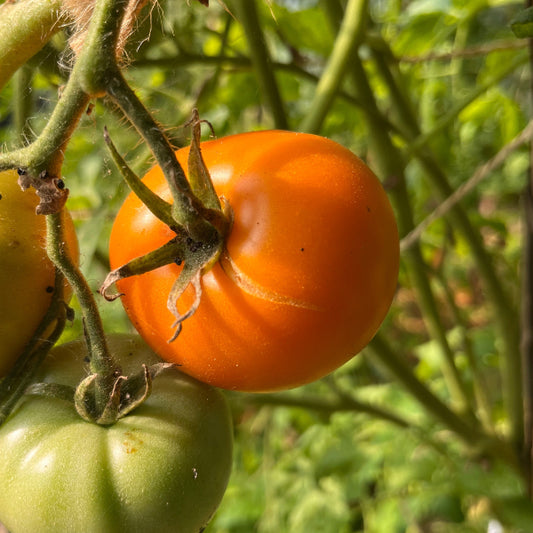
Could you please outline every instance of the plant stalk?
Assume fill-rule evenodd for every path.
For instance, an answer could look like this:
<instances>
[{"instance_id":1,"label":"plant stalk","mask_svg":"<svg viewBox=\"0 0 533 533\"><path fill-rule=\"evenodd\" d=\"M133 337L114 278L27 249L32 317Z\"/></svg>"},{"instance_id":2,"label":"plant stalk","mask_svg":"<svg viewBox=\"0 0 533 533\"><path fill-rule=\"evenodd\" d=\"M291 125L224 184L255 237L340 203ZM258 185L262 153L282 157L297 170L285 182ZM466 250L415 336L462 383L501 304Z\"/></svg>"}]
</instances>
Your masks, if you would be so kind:
<instances>
[{"instance_id":1,"label":"plant stalk","mask_svg":"<svg viewBox=\"0 0 533 533\"><path fill-rule=\"evenodd\" d=\"M525 190L523 195L524 229L524 235L522 275L521 324L521 341L522 375L524 410L524 439L523 460L529 498L533 501L533 143L529 145L529 166ZM533 73L533 39L529 38L529 66L530 74ZM530 81L530 104L533 108L533 77ZM526 0L526 7L533 7L533 0Z\"/></svg>"},{"instance_id":2,"label":"plant stalk","mask_svg":"<svg viewBox=\"0 0 533 533\"><path fill-rule=\"evenodd\" d=\"M510 423L509 435L517 448L521 446L523 431L523 414L521 383L521 369L519 343L519 321L517 312L495 270L493 260L484 246L479 232L474 228L465 212L460 205L455 205L449 212L448 217L453 226L457 228L468 243L480 275L487 290L487 294L498 333L502 343L502 367L504 396ZM443 200L450 197L454 192L445 173L427 144L441 129L450 124L460 111L489 88L501 78L500 74L481 85L467 98L458 104L428 133L422 134L397 70L393 68L392 54L383 40L380 47L374 50L374 55L378 69L389 88L394 108L399 111L399 128L409 145L409 152L416 156L426 171L428 178ZM523 57L518 57L505 72L505 76L523 62Z\"/></svg>"},{"instance_id":3,"label":"plant stalk","mask_svg":"<svg viewBox=\"0 0 533 533\"><path fill-rule=\"evenodd\" d=\"M368 0L349 0L345 10L333 48L315 91L314 96L309 108L309 112L300 125L300 130L312 133L318 133L335 98L353 57L357 52L359 44L363 41L366 24Z\"/></svg>"},{"instance_id":4,"label":"plant stalk","mask_svg":"<svg viewBox=\"0 0 533 533\"><path fill-rule=\"evenodd\" d=\"M419 381L405 362L386 342L382 336L378 333L365 350L366 354L378 360L402 383L406 390L419 401L422 406L445 426L454 432L464 441L470 445L478 444L482 435L478 427L468 424L428 389L423 383Z\"/></svg>"},{"instance_id":5,"label":"plant stalk","mask_svg":"<svg viewBox=\"0 0 533 533\"><path fill-rule=\"evenodd\" d=\"M44 46L53 35L61 29L62 16L61 11L62 0L27 0L16 3L5 3L0 6L0 90L18 68L25 63Z\"/></svg>"},{"instance_id":6,"label":"plant stalk","mask_svg":"<svg viewBox=\"0 0 533 533\"><path fill-rule=\"evenodd\" d=\"M256 0L234 0L237 16L244 29L250 52L252 63L258 78L259 87L261 91L274 120L275 127L279 129L288 129L288 124L287 117L277 81L275 75L269 51L267 47L257 11Z\"/></svg>"}]
</instances>

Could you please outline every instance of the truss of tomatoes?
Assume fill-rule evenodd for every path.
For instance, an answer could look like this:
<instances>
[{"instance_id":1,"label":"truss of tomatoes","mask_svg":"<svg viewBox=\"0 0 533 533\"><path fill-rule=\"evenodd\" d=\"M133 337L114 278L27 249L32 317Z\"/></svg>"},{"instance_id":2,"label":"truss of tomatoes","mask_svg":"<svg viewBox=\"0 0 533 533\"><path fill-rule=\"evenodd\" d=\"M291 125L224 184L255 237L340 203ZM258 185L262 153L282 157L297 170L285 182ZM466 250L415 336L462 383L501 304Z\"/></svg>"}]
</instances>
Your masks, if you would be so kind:
<instances>
[{"instance_id":1,"label":"truss of tomatoes","mask_svg":"<svg viewBox=\"0 0 533 533\"><path fill-rule=\"evenodd\" d=\"M167 342L173 332L174 317L166 307L169 292L182 267L172 264L118 281L123 304L133 324L149 345L165 360L179 364L182 370L200 380L222 388L245 391L270 391L291 388L316 380L333 371L359 352L373 337L387 314L396 288L399 265L399 238L393 210L381 183L368 167L349 150L330 140L314 135L275 130L240 134L201 143L202 154L218 195L225 198L233 210L234 220L223 254L231 264L231 276L222 259L202 276L202 299L196 312L184 322L182 331L175 341ZM163 245L176 235L131 193L116 216L110 240L111 268L116 268ZM172 201L161 169L156 166L148 172L143 182L166 201ZM179 309L188 309L194 300L194 290L189 286L178 302ZM188 148L177 151L178 160L186 169Z\"/></svg>"}]
</instances>

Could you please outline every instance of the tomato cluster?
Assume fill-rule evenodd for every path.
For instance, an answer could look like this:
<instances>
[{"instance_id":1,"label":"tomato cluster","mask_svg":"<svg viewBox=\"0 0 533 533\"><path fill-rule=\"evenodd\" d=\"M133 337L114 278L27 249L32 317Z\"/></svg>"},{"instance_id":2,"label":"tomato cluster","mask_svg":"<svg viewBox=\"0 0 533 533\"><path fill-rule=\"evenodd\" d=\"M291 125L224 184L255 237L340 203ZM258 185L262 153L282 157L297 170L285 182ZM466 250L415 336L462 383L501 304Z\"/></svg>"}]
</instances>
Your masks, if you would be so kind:
<instances>
[{"instance_id":1,"label":"tomato cluster","mask_svg":"<svg viewBox=\"0 0 533 533\"><path fill-rule=\"evenodd\" d=\"M232 224L215 261L202 271L200 304L173 343L175 317L166 305L171 288L184 266L181 260L117 282L125 309L141 335L108 335L109 349L123 376L131 376L163 360L177 364L155 376L149 396L129 413L106 426L82 419L73 395L80 382L86 382L91 354L84 339L53 348L34 378L40 388L24 396L0 428L0 518L13 533L82 532L199 532L206 525L223 497L232 465L232 423L229 407L217 387L247 391L268 391L293 387L316 380L342 365L369 342L383 321L395 292L399 261L398 233L391 205L378 179L359 158L335 142L317 136L280 131L264 131L231 136L201 144L203 158L217 193L232 210ZM0 292L9 305L0 306L0 376L8 371L36 329L49 305L56 272L45 251L46 223L34 213L37 197L18 188L15 171L0 173L0 250L3 262L0 272ZM110 263L114 269L177 238L175 231L161 221L132 193L116 216L110 240ZM161 167L153 167L143 182L165 201L172 201ZM65 245L72 258L78 257L73 221L64 214ZM181 311L190 308L197 293L189 286L176 304ZM186 169L189 148L177 151L178 162Z\"/></svg>"}]
</instances>

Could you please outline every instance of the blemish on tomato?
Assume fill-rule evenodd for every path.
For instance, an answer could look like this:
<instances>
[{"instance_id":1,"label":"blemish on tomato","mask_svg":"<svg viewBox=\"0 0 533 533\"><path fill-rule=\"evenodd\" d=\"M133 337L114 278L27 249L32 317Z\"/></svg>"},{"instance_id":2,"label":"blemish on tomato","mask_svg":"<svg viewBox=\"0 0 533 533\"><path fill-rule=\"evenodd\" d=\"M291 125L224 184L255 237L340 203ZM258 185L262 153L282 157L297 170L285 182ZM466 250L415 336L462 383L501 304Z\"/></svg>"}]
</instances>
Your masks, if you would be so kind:
<instances>
[{"instance_id":1,"label":"blemish on tomato","mask_svg":"<svg viewBox=\"0 0 533 533\"><path fill-rule=\"evenodd\" d=\"M139 449L139 447L143 445L143 440L138 437L131 431L127 431L123 434L125 435L125 439L122 443L125 449L125 452L128 454L136 453Z\"/></svg>"}]
</instances>

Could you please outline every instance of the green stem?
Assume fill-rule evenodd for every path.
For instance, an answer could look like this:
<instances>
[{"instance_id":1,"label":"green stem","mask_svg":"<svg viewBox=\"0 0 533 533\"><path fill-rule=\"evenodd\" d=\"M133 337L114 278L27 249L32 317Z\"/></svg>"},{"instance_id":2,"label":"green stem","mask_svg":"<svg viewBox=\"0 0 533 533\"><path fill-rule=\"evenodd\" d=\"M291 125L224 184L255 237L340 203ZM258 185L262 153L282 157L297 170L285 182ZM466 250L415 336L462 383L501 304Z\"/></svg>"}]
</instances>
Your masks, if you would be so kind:
<instances>
[{"instance_id":1,"label":"green stem","mask_svg":"<svg viewBox=\"0 0 533 533\"><path fill-rule=\"evenodd\" d=\"M530 143L529 152L529 166L523 196L523 250L521 280L522 295L521 308L521 353L523 374L522 378L524 405L524 439L522 455L529 499L533 501L533 143ZM533 102L533 39L529 39L529 68L530 76L529 91L530 107ZM533 5L533 0L527 0L526 5L530 9Z\"/></svg>"},{"instance_id":2,"label":"green stem","mask_svg":"<svg viewBox=\"0 0 533 533\"><path fill-rule=\"evenodd\" d=\"M352 411L367 414L375 418L389 422L403 429L407 429L411 427L410 423L400 416L387 410L344 396L340 399L328 400L321 397L305 396L297 396L287 393L271 393L267 394L255 394L247 397L245 401L248 403L267 405L294 407L305 409L309 409L329 414L345 411Z\"/></svg>"},{"instance_id":3,"label":"green stem","mask_svg":"<svg viewBox=\"0 0 533 533\"><path fill-rule=\"evenodd\" d=\"M90 26L81 52L76 62L76 75L79 76L80 83L86 93L92 96L104 96L106 92L106 87L109 80L109 74L113 74L118 69L117 64L116 52L121 26L129 0L97 0L92 16Z\"/></svg>"},{"instance_id":4,"label":"green stem","mask_svg":"<svg viewBox=\"0 0 533 533\"><path fill-rule=\"evenodd\" d=\"M403 160L390 138L381 121L375 118L379 111L362 65L358 57L354 55L351 65L353 78L358 90L360 99L366 103L365 109L374 109L373 113L366 113L373 149L379 155L376 159L378 173L386 180L393 179L395 183L391 191L396 206L399 229L401 234L407 234L414 226L410 202L403 171L404 165ZM407 251L403 256L408 265L408 270L417 293L420 304L429 333L438 343L441 349L443 357L443 363L442 371L451 394L452 398L460 409L466 413L471 411L469 394L454 361L454 354L449 344L436 301L428 277L428 271L418 246Z\"/></svg>"},{"instance_id":5,"label":"green stem","mask_svg":"<svg viewBox=\"0 0 533 533\"><path fill-rule=\"evenodd\" d=\"M494 428L489 389L481 369L478 364L471 340L466 317L456 304L452 290L446 280L444 273L439 270L437 275L449 306L452 311L455 326L459 331L462 338L462 345L464 353L469 365L472 376L473 386L480 419L485 429L489 432L494 432Z\"/></svg>"},{"instance_id":6,"label":"green stem","mask_svg":"<svg viewBox=\"0 0 533 533\"><path fill-rule=\"evenodd\" d=\"M73 289L81 307L87 334L91 347L91 373L112 373L115 368L108 349L102 321L92 291L85 278L77 266L71 260L64 245L63 227L61 214L47 215L47 252L50 259L65 277Z\"/></svg>"},{"instance_id":7,"label":"green stem","mask_svg":"<svg viewBox=\"0 0 533 533\"><path fill-rule=\"evenodd\" d=\"M14 127L17 143L22 144L31 138L31 132L28 121L32 111L33 101L30 87L33 71L26 65L22 65L15 74L14 79Z\"/></svg>"},{"instance_id":8,"label":"green stem","mask_svg":"<svg viewBox=\"0 0 533 533\"><path fill-rule=\"evenodd\" d=\"M90 101L89 97L79 86L73 73L73 79L69 81L56 105L52 114L45 127L34 143L25 148L26 167L36 176L44 169L51 175L60 176L65 153L70 139Z\"/></svg>"},{"instance_id":9,"label":"green stem","mask_svg":"<svg viewBox=\"0 0 533 533\"><path fill-rule=\"evenodd\" d=\"M424 408L444 425L455 433L470 445L478 444L482 435L477 427L468 424L437 397L421 382L417 378L406 363L386 342L379 333L377 334L365 350L366 354L376 359L387 368L411 395L416 398Z\"/></svg>"},{"instance_id":10,"label":"green stem","mask_svg":"<svg viewBox=\"0 0 533 533\"><path fill-rule=\"evenodd\" d=\"M0 6L0 90L16 70L42 48L51 37L55 33L61 29L61 0L34 0L32 1L23 1L16 3L5 3Z\"/></svg>"},{"instance_id":11,"label":"green stem","mask_svg":"<svg viewBox=\"0 0 533 533\"><path fill-rule=\"evenodd\" d=\"M81 89L76 79L76 66L44 129L33 143L25 147L15 151L0 155L0 170L19 167L24 168L34 176L38 176L43 170L52 176L60 176L65 152L69 141L81 118L90 100L89 96Z\"/></svg>"},{"instance_id":12,"label":"green stem","mask_svg":"<svg viewBox=\"0 0 533 533\"><path fill-rule=\"evenodd\" d=\"M478 270L485 286L498 333L502 343L502 365L505 401L510 423L510 436L517 447L521 445L523 432L523 408L521 384L521 366L519 344L519 321L517 312L494 268L493 261L484 246L480 234L472 225L467 215L460 205L455 205L448 215L450 221L461 233L469 245ZM500 80L502 75L492 78L481 86L443 118L431 132L421 136L420 128L403 87L399 72L393 67L394 63L385 59L393 57L384 40L375 53L376 63L383 78L387 83L395 109L402 110L399 125L412 151L425 169L428 177L438 193L443 199L454 193L448 179L434 155L425 144L442 128L449 124L463 108ZM518 57L512 64L512 68L504 70L506 76L524 61ZM415 143L420 144L413 150Z\"/></svg>"},{"instance_id":13,"label":"green stem","mask_svg":"<svg viewBox=\"0 0 533 533\"><path fill-rule=\"evenodd\" d=\"M268 107L273 116L275 127L279 129L288 129L287 117L276 79L269 52L267 48L262 28L257 11L256 0L234 0L237 16L244 28L248 44L253 65L258 78L259 86Z\"/></svg>"},{"instance_id":14,"label":"green stem","mask_svg":"<svg viewBox=\"0 0 533 533\"><path fill-rule=\"evenodd\" d=\"M124 79L118 69L109 69L106 84L107 93L120 108L142 136L150 147L166 178L173 198L172 211L173 218L184 226L192 239L198 242L210 242L218 238L216 231L206 219L209 218L209 213L193 193L183 170L177 159L173 148L157 123Z\"/></svg>"},{"instance_id":15,"label":"green stem","mask_svg":"<svg viewBox=\"0 0 533 533\"><path fill-rule=\"evenodd\" d=\"M364 36L368 0L349 0L331 53L327 64L322 74L309 108L310 110L300 125L300 130L312 133L318 133L336 95L353 56L357 54L357 50Z\"/></svg>"}]
</instances>

